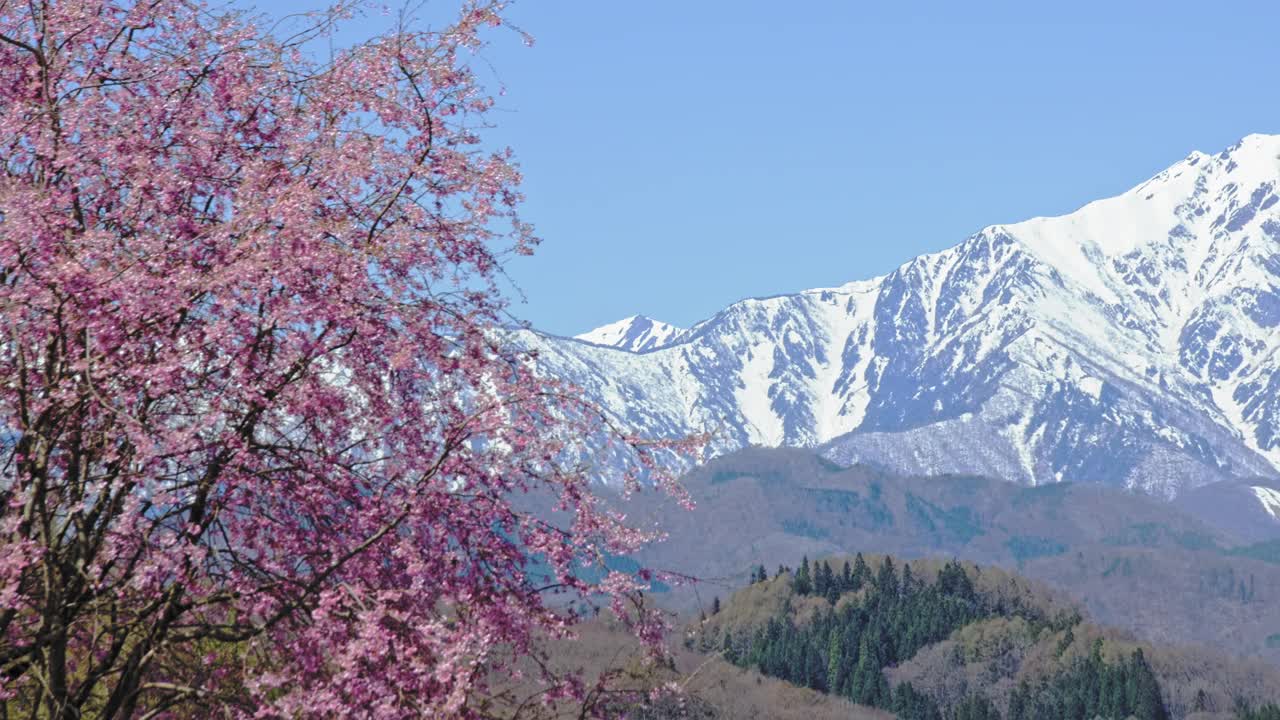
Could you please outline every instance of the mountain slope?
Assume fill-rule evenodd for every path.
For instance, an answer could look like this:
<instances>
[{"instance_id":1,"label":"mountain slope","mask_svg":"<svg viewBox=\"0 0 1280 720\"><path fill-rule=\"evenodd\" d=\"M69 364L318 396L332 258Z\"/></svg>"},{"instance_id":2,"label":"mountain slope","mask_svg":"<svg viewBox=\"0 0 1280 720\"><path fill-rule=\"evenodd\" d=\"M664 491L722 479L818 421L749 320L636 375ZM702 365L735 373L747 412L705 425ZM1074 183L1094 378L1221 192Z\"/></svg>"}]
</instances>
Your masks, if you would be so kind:
<instances>
[{"instance_id":1,"label":"mountain slope","mask_svg":"<svg viewBox=\"0 0 1280 720\"><path fill-rule=\"evenodd\" d=\"M953 472L992 475L1033 484L1062 480L1086 481L1138 488L1167 497L1199 485L1246 476L1276 477L1280 464L1280 136L1253 135L1214 157L1197 152L1129 192L1059 217L988 227L951 249L917 258L884 277L777 297L744 300L643 353L530 334L545 372L571 380L633 430L664 436L714 430L719 453L749 445L820 447L840 463L863 462L921 475Z\"/></svg>"},{"instance_id":2,"label":"mountain slope","mask_svg":"<svg viewBox=\"0 0 1280 720\"><path fill-rule=\"evenodd\" d=\"M1280 674L1260 664L1228 659L1208 650L1150 645L1121 632L1095 625L1031 581L995 569L959 563L859 555L820 559L762 580L758 577L693 629L693 643L706 650L719 649L728 660L795 684L891 710L900 718L997 717L994 713L963 711L993 704L1000 716L1012 719L1229 717L1235 703L1258 704L1280 698Z\"/></svg>"},{"instance_id":3,"label":"mountain slope","mask_svg":"<svg viewBox=\"0 0 1280 720\"><path fill-rule=\"evenodd\" d=\"M495 703L502 711L491 714L495 718L536 718L550 720L579 720L586 716L643 720L895 720L891 713L851 703L844 699L806 689L735 666L714 655L709 656L685 646L674 633L666 640L670 654L665 662L653 662L652 650L640 644L631 630L606 612L601 617L575 625L573 638L551 641L549 663L556 672L584 671L588 689L603 677L605 691L590 693L587 704L572 696L553 702L545 712L530 712L528 705L507 708L500 705L502 696L524 702L537 688L538 667L530 662L522 678L501 678ZM669 694L671 683L678 684L681 694Z\"/></svg>"},{"instance_id":4,"label":"mountain slope","mask_svg":"<svg viewBox=\"0 0 1280 720\"><path fill-rule=\"evenodd\" d=\"M1195 489L1177 498L1175 505L1186 514L1222 528L1238 541L1257 543L1280 540L1280 482L1255 479L1215 483Z\"/></svg>"},{"instance_id":5,"label":"mountain slope","mask_svg":"<svg viewBox=\"0 0 1280 720\"><path fill-rule=\"evenodd\" d=\"M713 459L682 478L697 510L683 513L651 494L634 497L621 507L641 526L660 521L669 540L648 547L636 557L641 565L732 585L744 582L747 569L762 564L770 570L803 556L816 557L863 551L912 557L952 557L1012 569L1070 595L1098 621L1133 631L1150 642L1200 645L1280 663L1280 541L1246 545L1232 537L1235 523L1228 517L1224 526L1212 526L1181 513L1175 505L1106 486L1064 483L1031 488L975 476L905 477L863 466L842 469L805 450L752 448ZM692 602L685 589L677 586L664 596L670 605ZM702 601L708 601L710 590L701 588Z\"/></svg>"}]
</instances>

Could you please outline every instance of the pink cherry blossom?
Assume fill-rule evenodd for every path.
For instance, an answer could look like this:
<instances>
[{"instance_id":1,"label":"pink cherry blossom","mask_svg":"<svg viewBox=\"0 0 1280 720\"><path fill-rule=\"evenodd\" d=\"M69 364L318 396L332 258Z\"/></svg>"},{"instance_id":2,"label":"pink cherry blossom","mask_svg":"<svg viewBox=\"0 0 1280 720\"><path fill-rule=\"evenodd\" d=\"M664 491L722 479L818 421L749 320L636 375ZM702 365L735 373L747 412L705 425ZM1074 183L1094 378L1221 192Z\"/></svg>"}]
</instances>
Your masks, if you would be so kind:
<instances>
[{"instance_id":1,"label":"pink cherry blossom","mask_svg":"<svg viewBox=\"0 0 1280 720\"><path fill-rule=\"evenodd\" d=\"M297 36L272 35L247 19L186 0L0 0L0 509L0 694L49 718L193 716L288 718L473 717L488 680L539 649L539 639L571 633L570 597L615 607L647 642L660 640L656 623L634 599L645 581L628 575L579 572L654 539L604 507L592 491L600 443L633 459L628 487L676 489L655 459L685 446L620 436L570 389L538 378L531 359L509 343L498 280L506 257L531 252L538 240L518 214L520 175L509 150L488 151L483 141L492 101L468 65L490 27L503 25L504 2L469 0L448 28L393 31L319 61L305 43L349 13L340 7ZM581 691L582 682L545 672L541 678L551 696Z\"/></svg>"}]
</instances>

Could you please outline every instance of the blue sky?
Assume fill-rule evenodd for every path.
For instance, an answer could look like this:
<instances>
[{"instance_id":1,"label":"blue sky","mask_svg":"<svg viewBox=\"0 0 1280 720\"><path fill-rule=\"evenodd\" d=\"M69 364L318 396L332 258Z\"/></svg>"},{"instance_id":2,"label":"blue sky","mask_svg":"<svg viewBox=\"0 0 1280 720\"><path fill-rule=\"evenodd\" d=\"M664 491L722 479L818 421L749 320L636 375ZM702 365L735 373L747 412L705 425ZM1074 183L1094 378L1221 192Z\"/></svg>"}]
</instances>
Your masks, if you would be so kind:
<instances>
[{"instance_id":1,"label":"blue sky","mask_svg":"<svg viewBox=\"0 0 1280 720\"><path fill-rule=\"evenodd\" d=\"M743 297L784 293L883 274L917 255L951 246L986 225L1070 211L1091 200L1122 192L1195 150L1217 152L1252 132L1280 133L1280 95L1275 89L1280 60L1280 2L971 3L769 2L706 0L525 0L512 7L511 17L538 40L528 49L513 35L498 32L485 56L505 87L493 139L514 147L526 178L526 217L545 240L534 257L515 260L507 270L526 296L512 310L550 333L574 334L637 312L686 327ZM321 2L258 3L272 12L320 7ZM354 38L378 24L373 20L350 26L341 37ZM451 4L434 0L432 13Z\"/></svg>"}]
</instances>

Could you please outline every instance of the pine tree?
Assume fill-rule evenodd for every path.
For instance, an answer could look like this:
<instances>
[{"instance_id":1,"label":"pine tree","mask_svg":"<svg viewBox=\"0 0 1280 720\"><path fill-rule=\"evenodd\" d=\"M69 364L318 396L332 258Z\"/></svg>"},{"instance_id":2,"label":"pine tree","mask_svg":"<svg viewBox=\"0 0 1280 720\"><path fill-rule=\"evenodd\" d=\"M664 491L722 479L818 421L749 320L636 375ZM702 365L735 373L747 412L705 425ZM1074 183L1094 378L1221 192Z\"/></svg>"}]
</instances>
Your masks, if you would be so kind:
<instances>
[{"instance_id":1,"label":"pine tree","mask_svg":"<svg viewBox=\"0 0 1280 720\"><path fill-rule=\"evenodd\" d=\"M882 671L878 650L864 634L859 648L858 659L850 683L850 698L856 703L877 707L889 702L890 698L881 696L882 687L885 683Z\"/></svg>"},{"instance_id":2,"label":"pine tree","mask_svg":"<svg viewBox=\"0 0 1280 720\"><path fill-rule=\"evenodd\" d=\"M823 664L822 658L817 649L807 642L803 644L803 654L806 668L804 684L809 688L823 692L828 692L828 668Z\"/></svg>"},{"instance_id":3,"label":"pine tree","mask_svg":"<svg viewBox=\"0 0 1280 720\"><path fill-rule=\"evenodd\" d=\"M829 584L829 567L825 561L820 562L815 562L813 566L813 594L825 597Z\"/></svg>"},{"instance_id":4,"label":"pine tree","mask_svg":"<svg viewBox=\"0 0 1280 720\"><path fill-rule=\"evenodd\" d=\"M890 709L900 720L942 720L941 714L936 703L929 697L917 691L910 682L905 682L898 685L893 694L893 700Z\"/></svg>"},{"instance_id":5,"label":"pine tree","mask_svg":"<svg viewBox=\"0 0 1280 720\"><path fill-rule=\"evenodd\" d=\"M850 564L847 559L844 563L840 578L840 589L842 593L854 590L852 576L852 572Z\"/></svg>"},{"instance_id":6,"label":"pine tree","mask_svg":"<svg viewBox=\"0 0 1280 720\"><path fill-rule=\"evenodd\" d=\"M838 695L843 693L844 687L843 677L844 661L844 651L839 632L832 631L828 645L828 656L827 685L829 693Z\"/></svg>"},{"instance_id":7,"label":"pine tree","mask_svg":"<svg viewBox=\"0 0 1280 720\"><path fill-rule=\"evenodd\" d=\"M738 654L733 642L732 631L726 630L723 637L721 647L722 655L727 662L736 664L738 660Z\"/></svg>"},{"instance_id":8,"label":"pine tree","mask_svg":"<svg viewBox=\"0 0 1280 720\"><path fill-rule=\"evenodd\" d=\"M838 579L830 565L827 561L823 561L820 567L818 575L820 580L821 588L816 590L815 594L825 597L830 603L834 604L838 599L841 592L839 586Z\"/></svg>"},{"instance_id":9,"label":"pine tree","mask_svg":"<svg viewBox=\"0 0 1280 720\"><path fill-rule=\"evenodd\" d=\"M1133 690L1131 710L1139 720L1169 720L1169 716L1165 707L1158 682L1146 660L1143 652L1140 648L1134 651L1131 661L1130 675L1133 681Z\"/></svg>"},{"instance_id":10,"label":"pine tree","mask_svg":"<svg viewBox=\"0 0 1280 720\"><path fill-rule=\"evenodd\" d=\"M953 560L938 571L938 582L925 584L909 563L901 563L900 575L888 557L873 573L859 555L849 570L850 580L864 575L873 591L839 606L821 606L808 614L804 624L797 627L790 594L784 598L780 612L740 643L734 656L741 665L759 667L763 674L848 698L859 703L891 710L902 720L992 720L1002 717L993 703L981 696L966 697L943 713L934 700L908 687L890 688L884 670L974 621L995 617L1022 617L1051 635L1056 631L1062 660L1058 669L1034 689L1024 681L1010 692L1007 708L1008 720L1087 720L1093 718L1151 720L1169 720L1157 679L1140 651L1119 662L1106 662L1101 641L1092 641L1089 654L1069 659L1063 652L1072 643L1080 618L1066 613L1051 617L1016 603L999 604L977 591L963 565ZM807 556L793 577L793 584L805 580L810 595L817 584L836 594L843 585L844 573L835 573L829 562L808 563ZM720 644L728 651L733 641L722 638ZM1201 706L1208 705L1208 696L1195 698ZM1268 717L1250 717L1246 720L1280 720Z\"/></svg>"},{"instance_id":11,"label":"pine tree","mask_svg":"<svg viewBox=\"0 0 1280 720\"><path fill-rule=\"evenodd\" d=\"M833 573L828 583L825 595L828 602L833 605L837 603L842 593L839 577Z\"/></svg>"},{"instance_id":12,"label":"pine tree","mask_svg":"<svg viewBox=\"0 0 1280 720\"><path fill-rule=\"evenodd\" d=\"M859 551L856 556L852 574L852 579L850 585L850 590L855 591L860 590L865 583L870 579L871 575L870 570L862 555Z\"/></svg>"},{"instance_id":13,"label":"pine tree","mask_svg":"<svg viewBox=\"0 0 1280 720\"><path fill-rule=\"evenodd\" d=\"M795 576L793 587L796 593L802 595L808 595L812 590L812 581L809 563L806 556L802 558L801 565Z\"/></svg>"},{"instance_id":14,"label":"pine tree","mask_svg":"<svg viewBox=\"0 0 1280 720\"><path fill-rule=\"evenodd\" d=\"M1099 714L1103 704L1103 697L1104 676L1106 668L1102 655L1103 643L1102 638L1096 638L1092 644L1090 654L1086 660L1077 662L1077 679L1075 683L1077 687L1078 704L1084 717L1092 718Z\"/></svg>"},{"instance_id":15,"label":"pine tree","mask_svg":"<svg viewBox=\"0 0 1280 720\"><path fill-rule=\"evenodd\" d=\"M1128 714L1127 710L1130 705L1126 685L1126 674L1122 668L1109 668L1104 677L1104 687L1109 689L1104 692L1102 709L1105 717L1124 717Z\"/></svg>"},{"instance_id":16,"label":"pine tree","mask_svg":"<svg viewBox=\"0 0 1280 720\"><path fill-rule=\"evenodd\" d=\"M891 557L886 556L883 561L878 572L876 580L876 590L883 598L893 598L897 596L898 592L898 581L896 572Z\"/></svg>"},{"instance_id":17,"label":"pine tree","mask_svg":"<svg viewBox=\"0 0 1280 720\"><path fill-rule=\"evenodd\" d=\"M721 605L719 597L715 596L713 600L712 609L712 615L718 615L721 609Z\"/></svg>"}]
</instances>

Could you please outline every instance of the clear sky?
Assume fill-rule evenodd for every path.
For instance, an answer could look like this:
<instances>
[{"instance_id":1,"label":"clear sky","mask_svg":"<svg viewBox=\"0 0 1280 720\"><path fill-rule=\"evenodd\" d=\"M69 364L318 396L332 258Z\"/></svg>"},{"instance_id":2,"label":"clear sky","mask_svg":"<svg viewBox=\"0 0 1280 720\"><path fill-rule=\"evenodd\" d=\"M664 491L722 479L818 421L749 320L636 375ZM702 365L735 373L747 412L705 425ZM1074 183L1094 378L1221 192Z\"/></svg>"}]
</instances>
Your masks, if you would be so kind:
<instances>
[{"instance_id":1,"label":"clear sky","mask_svg":"<svg viewBox=\"0 0 1280 720\"><path fill-rule=\"evenodd\" d=\"M1252 132L1280 133L1280 2L1077 2L1043 3L665 0L522 0L510 15L538 41L528 49L513 35L497 33L486 56L505 85L495 139L514 147L526 177L527 215L545 241L534 257L515 260L508 270L527 298L514 313L551 333L574 334L637 312L686 327L743 297L784 293L884 274L916 255L952 246L985 225L1067 212L1091 200L1122 192L1196 150L1217 152ZM320 7L314 0L259 2L269 12ZM347 37L373 25L348 27Z\"/></svg>"}]
</instances>

